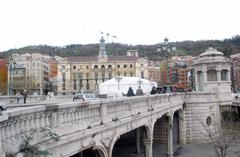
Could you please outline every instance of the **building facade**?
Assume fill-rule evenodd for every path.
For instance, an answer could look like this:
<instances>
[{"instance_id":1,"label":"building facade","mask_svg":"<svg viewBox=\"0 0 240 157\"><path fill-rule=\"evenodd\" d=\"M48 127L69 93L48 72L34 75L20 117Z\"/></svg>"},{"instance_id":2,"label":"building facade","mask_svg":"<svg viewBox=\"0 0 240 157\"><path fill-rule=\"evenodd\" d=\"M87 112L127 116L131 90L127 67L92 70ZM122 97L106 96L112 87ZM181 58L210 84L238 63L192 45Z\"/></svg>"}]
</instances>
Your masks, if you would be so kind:
<instances>
[{"instance_id":1,"label":"building facade","mask_svg":"<svg viewBox=\"0 0 240 157\"><path fill-rule=\"evenodd\" d=\"M142 58L138 57L138 52L132 50L128 52L126 56L108 56L105 47L105 41L102 36L100 43L100 50L98 56L92 56L72 57L64 58L58 61L58 94L66 95L81 91L88 91L97 92L99 84L115 77L127 76L132 77L138 77L146 79L149 79L148 65L148 61L146 58Z\"/></svg>"},{"instance_id":2,"label":"building facade","mask_svg":"<svg viewBox=\"0 0 240 157\"><path fill-rule=\"evenodd\" d=\"M232 80L232 87L234 92L239 92L240 90L240 54L233 54L235 55L231 55L232 67L232 76L231 74Z\"/></svg>"},{"instance_id":3,"label":"building facade","mask_svg":"<svg viewBox=\"0 0 240 157\"><path fill-rule=\"evenodd\" d=\"M6 95L7 93L7 87L8 89L7 84L7 79L8 77L7 78L8 74L7 76L8 71L7 68L8 70L7 65L7 60L3 59L0 59L0 95Z\"/></svg>"},{"instance_id":4,"label":"building facade","mask_svg":"<svg viewBox=\"0 0 240 157\"><path fill-rule=\"evenodd\" d=\"M8 72L8 87L9 95L15 94L18 91L22 92L22 90L26 89L29 94L31 94L36 93L40 95L44 94L44 90L46 89L46 84L49 80L49 69L48 58L45 56L39 53L35 53L31 54L25 53L27 54L13 54L9 61Z\"/></svg>"}]
</instances>

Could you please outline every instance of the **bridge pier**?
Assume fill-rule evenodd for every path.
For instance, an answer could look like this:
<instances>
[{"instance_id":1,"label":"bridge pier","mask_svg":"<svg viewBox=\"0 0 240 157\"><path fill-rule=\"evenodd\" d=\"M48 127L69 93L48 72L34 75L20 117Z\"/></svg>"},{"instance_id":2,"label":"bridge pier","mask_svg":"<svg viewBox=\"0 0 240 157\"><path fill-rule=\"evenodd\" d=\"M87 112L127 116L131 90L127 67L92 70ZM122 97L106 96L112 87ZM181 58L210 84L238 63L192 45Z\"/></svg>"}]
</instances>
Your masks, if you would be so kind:
<instances>
[{"instance_id":1,"label":"bridge pier","mask_svg":"<svg viewBox=\"0 0 240 157\"><path fill-rule=\"evenodd\" d=\"M168 139L167 144L167 157L173 157L173 113L170 113L168 116L168 121L167 136Z\"/></svg>"},{"instance_id":2,"label":"bridge pier","mask_svg":"<svg viewBox=\"0 0 240 157\"><path fill-rule=\"evenodd\" d=\"M136 152L137 154L141 154L141 151L140 146L141 148L140 144L141 140L140 142L140 128L137 128L136 131Z\"/></svg>"},{"instance_id":3,"label":"bridge pier","mask_svg":"<svg viewBox=\"0 0 240 157\"><path fill-rule=\"evenodd\" d=\"M152 157L152 139L143 139L143 141L145 148L145 157Z\"/></svg>"}]
</instances>

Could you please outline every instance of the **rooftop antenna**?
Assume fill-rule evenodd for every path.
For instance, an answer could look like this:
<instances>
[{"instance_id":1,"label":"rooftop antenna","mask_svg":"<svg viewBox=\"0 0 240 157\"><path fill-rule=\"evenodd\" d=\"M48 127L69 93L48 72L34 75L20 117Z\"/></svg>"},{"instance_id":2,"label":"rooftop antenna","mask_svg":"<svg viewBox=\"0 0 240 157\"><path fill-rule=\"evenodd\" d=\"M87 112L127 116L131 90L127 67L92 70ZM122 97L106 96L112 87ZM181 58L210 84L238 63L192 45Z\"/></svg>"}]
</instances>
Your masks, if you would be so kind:
<instances>
[{"instance_id":1,"label":"rooftop antenna","mask_svg":"<svg viewBox=\"0 0 240 157\"><path fill-rule=\"evenodd\" d=\"M107 32L106 33L102 31L100 31L101 33L102 38L104 34L106 37L106 43L110 42L109 41L109 37L110 38L116 39L118 37L115 35L113 35Z\"/></svg>"}]
</instances>

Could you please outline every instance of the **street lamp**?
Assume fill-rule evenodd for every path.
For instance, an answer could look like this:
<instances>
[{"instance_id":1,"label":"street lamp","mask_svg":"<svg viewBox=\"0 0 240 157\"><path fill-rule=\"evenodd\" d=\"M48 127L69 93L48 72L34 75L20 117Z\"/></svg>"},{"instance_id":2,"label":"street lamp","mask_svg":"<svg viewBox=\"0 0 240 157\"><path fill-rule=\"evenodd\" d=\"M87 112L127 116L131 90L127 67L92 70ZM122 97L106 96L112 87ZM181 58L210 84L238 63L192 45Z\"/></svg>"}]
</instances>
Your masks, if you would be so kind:
<instances>
[{"instance_id":1,"label":"street lamp","mask_svg":"<svg viewBox=\"0 0 240 157\"><path fill-rule=\"evenodd\" d=\"M137 82L140 87L143 82L140 78Z\"/></svg>"},{"instance_id":2,"label":"street lamp","mask_svg":"<svg viewBox=\"0 0 240 157\"><path fill-rule=\"evenodd\" d=\"M176 47L169 44L167 36L166 38L165 36L164 43L158 48L157 49L158 52L162 52L164 59L166 62L166 83L167 85L171 84L170 75L169 68L169 64L168 59L171 54L171 53L176 51Z\"/></svg>"},{"instance_id":3,"label":"street lamp","mask_svg":"<svg viewBox=\"0 0 240 157\"><path fill-rule=\"evenodd\" d=\"M11 59L8 65L8 71L9 75L8 82L8 95L13 95L13 83L12 76L12 72L16 65L16 62L12 60Z\"/></svg>"},{"instance_id":4,"label":"street lamp","mask_svg":"<svg viewBox=\"0 0 240 157\"><path fill-rule=\"evenodd\" d=\"M115 78L115 79L118 83L118 92L120 88L120 85L119 84L122 79L122 77L118 76L116 77Z\"/></svg>"}]
</instances>

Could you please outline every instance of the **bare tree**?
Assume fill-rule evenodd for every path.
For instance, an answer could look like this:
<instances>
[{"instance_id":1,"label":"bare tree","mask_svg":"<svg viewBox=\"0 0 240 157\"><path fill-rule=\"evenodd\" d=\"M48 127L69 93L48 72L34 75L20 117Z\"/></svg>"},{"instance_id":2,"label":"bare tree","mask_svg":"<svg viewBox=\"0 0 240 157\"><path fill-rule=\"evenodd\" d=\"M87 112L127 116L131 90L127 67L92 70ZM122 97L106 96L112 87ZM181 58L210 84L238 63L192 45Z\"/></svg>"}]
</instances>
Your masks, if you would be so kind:
<instances>
[{"instance_id":1,"label":"bare tree","mask_svg":"<svg viewBox=\"0 0 240 157\"><path fill-rule=\"evenodd\" d=\"M239 136L239 122L236 121L236 114L234 114L231 110L226 112L228 112L228 117L224 116L224 114L222 114L222 122L218 121L214 115L213 113L211 116L207 117L206 121L201 119L199 119L200 122L204 129L204 131L201 131L201 134L208 138L209 142L213 147L218 157L227 157L228 150L231 145Z\"/></svg>"}]
</instances>

